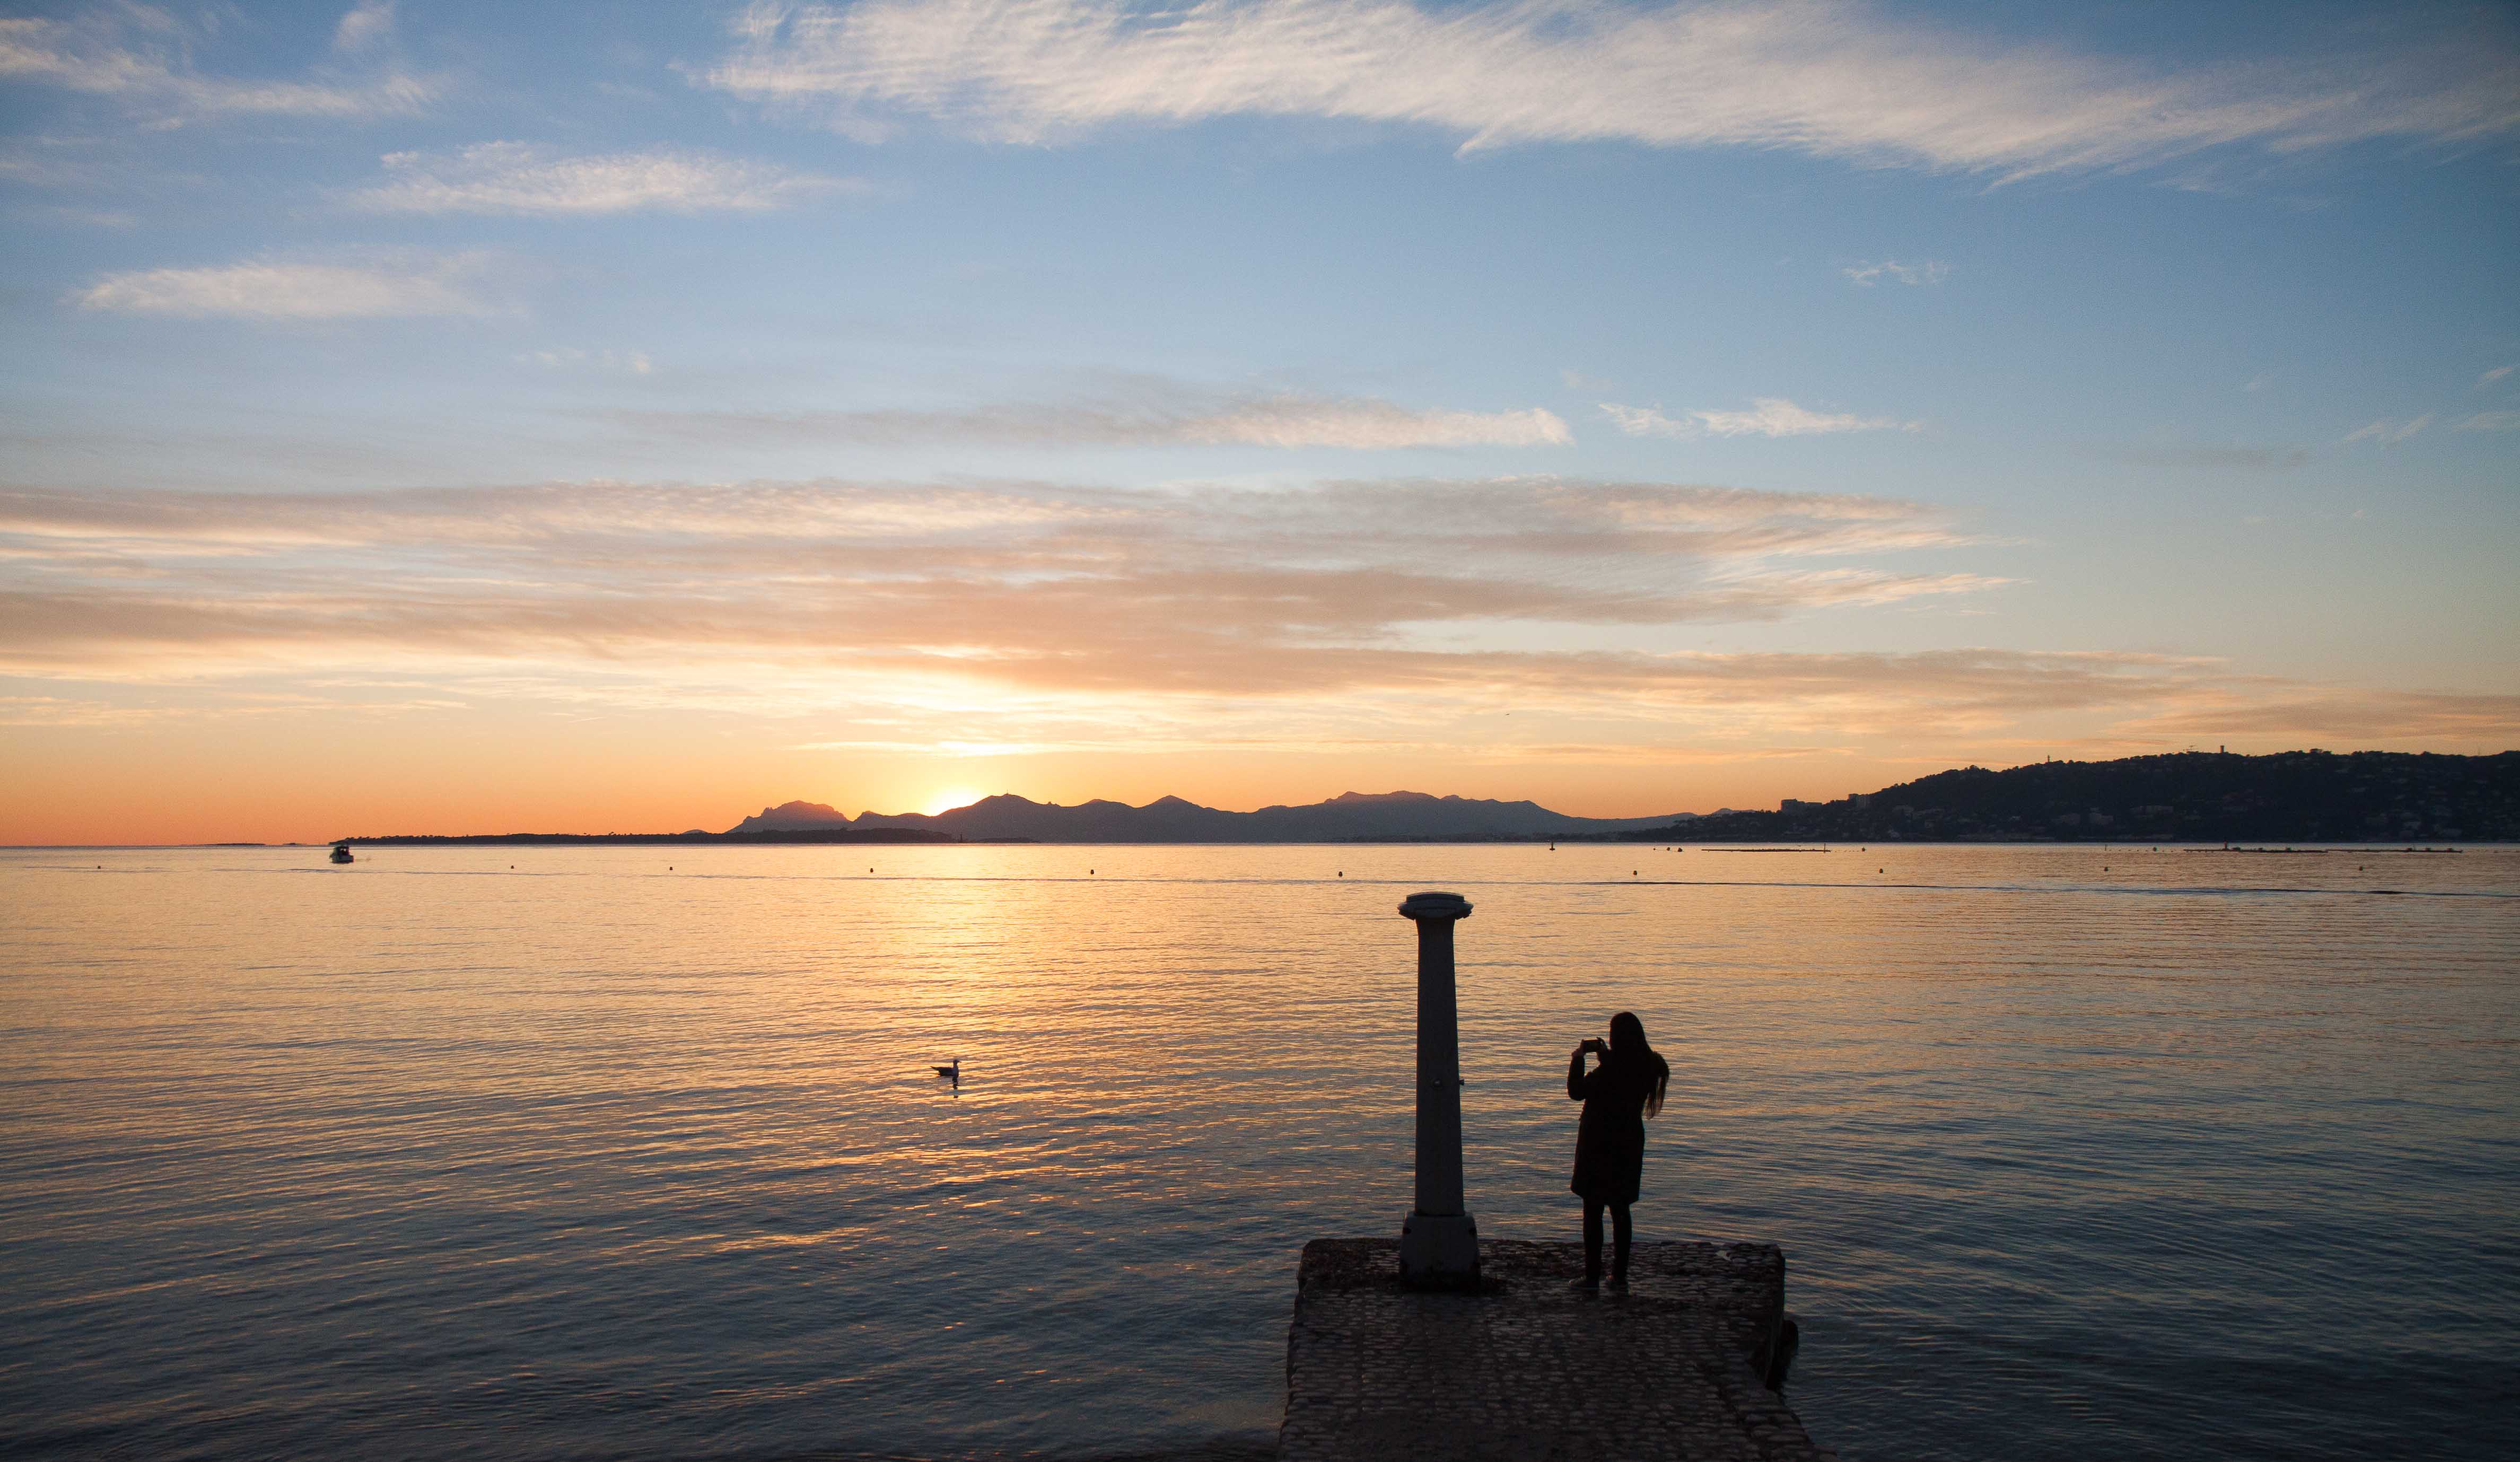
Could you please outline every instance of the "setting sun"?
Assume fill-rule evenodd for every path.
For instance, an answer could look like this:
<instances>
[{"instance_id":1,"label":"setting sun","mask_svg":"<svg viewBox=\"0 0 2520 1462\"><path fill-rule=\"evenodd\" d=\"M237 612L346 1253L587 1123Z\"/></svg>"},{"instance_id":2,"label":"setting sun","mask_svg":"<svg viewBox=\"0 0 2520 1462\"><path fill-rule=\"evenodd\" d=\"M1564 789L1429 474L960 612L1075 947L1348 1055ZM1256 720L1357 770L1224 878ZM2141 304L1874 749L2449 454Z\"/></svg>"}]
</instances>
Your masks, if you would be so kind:
<instances>
[{"instance_id":1,"label":"setting sun","mask_svg":"<svg viewBox=\"0 0 2520 1462\"><path fill-rule=\"evenodd\" d=\"M979 801L987 794L968 788L953 788L935 792L928 800L922 811L930 817Z\"/></svg>"}]
</instances>

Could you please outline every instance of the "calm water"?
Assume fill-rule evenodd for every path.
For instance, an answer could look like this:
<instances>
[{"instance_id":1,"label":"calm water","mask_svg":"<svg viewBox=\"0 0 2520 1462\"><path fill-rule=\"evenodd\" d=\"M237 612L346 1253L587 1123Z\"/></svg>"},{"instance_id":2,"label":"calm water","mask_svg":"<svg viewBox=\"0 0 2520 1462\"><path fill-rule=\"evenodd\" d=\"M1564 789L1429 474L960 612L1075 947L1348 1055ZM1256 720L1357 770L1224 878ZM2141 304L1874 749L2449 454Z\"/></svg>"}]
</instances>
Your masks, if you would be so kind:
<instances>
[{"instance_id":1,"label":"calm water","mask_svg":"<svg viewBox=\"0 0 2520 1462\"><path fill-rule=\"evenodd\" d=\"M1678 852L1574 847L380 850L337 870L316 850L0 852L0 1450L15 1456L765 1457L812 1450L1087 1457L1270 1437L1277 1420L1296 1250L1311 1235L1395 1232L1408 1196L1412 930L1393 906L1418 887L1460 889L1478 906L1461 935L1470 1202L1489 1236L1574 1236L1565 1052L1618 1007L1635 1008L1676 1068L1671 1109L1651 1127L1640 1234L1779 1241L1807 1340L1789 1396L1815 1433L1853 1458L2503 1456L2520 1399L2520 850L2276 857L2074 848ZM968 1075L958 1095L926 1069L959 1053Z\"/></svg>"}]
</instances>

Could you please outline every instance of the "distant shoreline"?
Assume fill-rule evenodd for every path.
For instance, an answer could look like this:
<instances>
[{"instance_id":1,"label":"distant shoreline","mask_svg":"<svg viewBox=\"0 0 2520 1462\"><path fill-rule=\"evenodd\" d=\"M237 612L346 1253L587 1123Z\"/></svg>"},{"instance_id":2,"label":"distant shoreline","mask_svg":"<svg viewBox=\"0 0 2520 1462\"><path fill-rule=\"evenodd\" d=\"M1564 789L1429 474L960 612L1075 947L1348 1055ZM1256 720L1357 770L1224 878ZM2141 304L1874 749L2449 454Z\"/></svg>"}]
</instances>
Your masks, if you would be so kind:
<instances>
[{"instance_id":1,"label":"distant shoreline","mask_svg":"<svg viewBox=\"0 0 2520 1462\"><path fill-rule=\"evenodd\" d=\"M962 847L1013 846L1124 847L1587 846L1636 850L1643 844L1637 838L1602 834L1554 838L1525 835L1379 836L1337 839L1168 841L1113 839L966 838L915 829L698 834L550 834L391 835L282 844L79 845L214 848L321 848L342 843L357 847L504 846L792 846L877 844ZM2136 849L2149 848L2207 853L2308 853L2328 849L2374 853L2444 853L2462 847L2489 848L2516 845L2508 839L2462 839L2431 845L2341 839L2303 839L2279 847L2253 840L2250 844L2138 838L2108 839L2013 836L1900 840L1832 840L1823 845L1790 848L1760 844L1748 837L1674 838L1666 846L1714 852L1821 854L1868 848L2027 846Z\"/></svg>"},{"instance_id":2,"label":"distant shoreline","mask_svg":"<svg viewBox=\"0 0 2520 1462\"><path fill-rule=\"evenodd\" d=\"M968 842L1011 843L1035 841L1023 838L968 840L949 833L922 829L888 828L786 830L711 833L698 830L680 833L586 834L531 833L450 835L397 835L351 837L333 840L355 846L385 846L496 845L501 846L843 844L958 844Z\"/></svg>"},{"instance_id":3,"label":"distant shoreline","mask_svg":"<svg viewBox=\"0 0 2520 1462\"><path fill-rule=\"evenodd\" d=\"M857 844L960 847L1019 846L1095 847L1190 847L1521 846L1551 844L1637 849L1641 840L1615 837L1448 837L1155 842L1103 839L1067 841L1025 838L960 838L902 829L873 829L871 835L834 837L827 834L591 834L401 835L292 842L227 841L200 843L104 844L6 844L0 852L324 849L343 842L355 847L579 846L801 846ZM1825 853L1946 847L2072 847L2097 851L2151 848L2196 853L2277 854L2332 850L2370 854L2435 854L2520 846L2520 840L2465 838L2411 845L2400 839L2384 843L2343 839L2298 839L2278 847L2253 840L2247 844L2182 840L2005 837L1879 840L1867 844L1855 839L1833 840L1823 846L1789 849L1757 845L1749 838L1698 837L1670 840L1680 851Z\"/></svg>"},{"instance_id":4,"label":"distant shoreline","mask_svg":"<svg viewBox=\"0 0 2520 1462\"><path fill-rule=\"evenodd\" d=\"M1276 840L968 838L921 829L878 828L874 829L666 834L550 834L399 835L332 839L332 843L376 847L482 846L829 845L869 844L942 846L1211 847L1557 845L1639 848L1646 842L1633 834L1596 834L1553 837L1524 834L1391 835ZM1665 846L1694 846L1708 851L1827 853L1849 843L1859 847L2040 845L2101 848L2176 847L2188 852L2274 853L2309 852L2321 846L2376 852L2449 852L2449 845L2417 846L2396 838L2385 844L2349 839L2306 839L2279 848L2255 839L2250 846L2160 838L2096 839L2047 836L1998 835L1928 840L1879 839L1868 845L1856 838L1829 840L1822 846L1780 848L1744 836L1672 837ZM2459 845L2490 846L2504 840L2460 839ZM214 847L278 846L223 843L192 846Z\"/></svg>"}]
</instances>

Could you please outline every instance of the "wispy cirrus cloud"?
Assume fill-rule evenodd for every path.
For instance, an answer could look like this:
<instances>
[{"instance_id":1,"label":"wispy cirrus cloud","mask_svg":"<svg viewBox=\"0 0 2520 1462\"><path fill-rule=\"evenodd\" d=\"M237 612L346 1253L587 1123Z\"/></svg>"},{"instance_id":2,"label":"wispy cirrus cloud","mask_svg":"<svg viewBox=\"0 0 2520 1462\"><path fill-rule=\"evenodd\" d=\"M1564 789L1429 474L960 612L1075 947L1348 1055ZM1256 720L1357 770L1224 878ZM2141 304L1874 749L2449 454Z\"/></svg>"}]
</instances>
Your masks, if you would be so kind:
<instances>
[{"instance_id":1,"label":"wispy cirrus cloud","mask_svg":"<svg viewBox=\"0 0 2520 1462\"><path fill-rule=\"evenodd\" d=\"M2372 139L2452 143L2520 130L2520 71L2509 25L2481 15L2340 46L2335 55L2184 71L1982 38L1867 5L1781 0L1638 7L1588 0L1423 8L1398 0L1207 0L1156 9L1115 0L872 0L855 5L755 4L737 17L733 50L698 74L710 85L875 138L905 116L928 117L985 138L1030 143L1117 124L1174 125L1230 115L1318 116L1422 125L1464 138L1464 148L1581 141L1785 149L1857 162L2018 176L2149 165L2206 149L2243 143L2282 152Z\"/></svg>"},{"instance_id":2,"label":"wispy cirrus cloud","mask_svg":"<svg viewBox=\"0 0 2520 1462\"><path fill-rule=\"evenodd\" d=\"M1661 409L1599 403L1599 411L1627 435L1680 438L1751 435L1779 437L1889 429L1913 432L1922 429L1919 421L1810 411L1784 398L1760 398L1747 410L1701 409L1671 417Z\"/></svg>"},{"instance_id":3,"label":"wispy cirrus cloud","mask_svg":"<svg viewBox=\"0 0 2520 1462\"><path fill-rule=\"evenodd\" d=\"M17 139L0 148L0 181L38 187L81 186L93 182L97 171L91 161L78 155L79 150L46 139Z\"/></svg>"},{"instance_id":4,"label":"wispy cirrus cloud","mask_svg":"<svg viewBox=\"0 0 2520 1462\"><path fill-rule=\"evenodd\" d=\"M1634 407L1612 403L1598 403L1598 409L1620 431L1632 436L1683 437L1701 433L1703 427L1691 418L1673 419L1658 407Z\"/></svg>"},{"instance_id":5,"label":"wispy cirrus cloud","mask_svg":"<svg viewBox=\"0 0 2520 1462\"><path fill-rule=\"evenodd\" d=\"M1885 280L1909 286L1937 286L1949 276L1950 266L1944 261L1930 260L1912 265L1887 260L1876 263L1868 262L1845 268L1840 273L1859 287L1871 288Z\"/></svg>"},{"instance_id":6,"label":"wispy cirrus cloud","mask_svg":"<svg viewBox=\"0 0 2520 1462\"><path fill-rule=\"evenodd\" d=\"M1126 394L1066 402L1018 403L953 410L876 410L798 412L641 411L620 413L617 420L638 429L685 438L755 441L807 441L883 445L940 441L988 446L1121 446L1218 445L1366 450L1489 446L1527 447L1566 445L1574 439L1563 419L1543 408L1492 411L1412 408L1373 398L1286 393L1228 395L1147 381Z\"/></svg>"},{"instance_id":7,"label":"wispy cirrus cloud","mask_svg":"<svg viewBox=\"0 0 2520 1462\"><path fill-rule=\"evenodd\" d=\"M2307 449L2291 446L2255 446L2189 444L2098 446L2086 449L2085 455L2101 460L2150 466L2258 471L2287 471L2306 465L2311 458Z\"/></svg>"},{"instance_id":8,"label":"wispy cirrus cloud","mask_svg":"<svg viewBox=\"0 0 2520 1462\"><path fill-rule=\"evenodd\" d=\"M359 263L273 259L213 266L165 268L112 273L72 293L69 301L84 309L112 313L188 318L232 318L273 321L305 321L493 314L494 308L473 288L490 260L484 253L467 252L386 255Z\"/></svg>"},{"instance_id":9,"label":"wispy cirrus cloud","mask_svg":"<svg viewBox=\"0 0 2520 1462\"><path fill-rule=\"evenodd\" d=\"M2474 388L2479 389L2492 385L2509 376L2516 369L2511 364L2490 369L2481 374L2475 383Z\"/></svg>"},{"instance_id":10,"label":"wispy cirrus cloud","mask_svg":"<svg viewBox=\"0 0 2520 1462\"><path fill-rule=\"evenodd\" d=\"M2508 411L2495 411L2476 414L2456 423L2454 429L2464 431L2499 431L2520 429L2520 412Z\"/></svg>"},{"instance_id":11,"label":"wispy cirrus cloud","mask_svg":"<svg viewBox=\"0 0 2520 1462\"><path fill-rule=\"evenodd\" d=\"M2385 447L2401 444L2425 430L2434 421L2434 414L2428 413L2408 421L2383 420L2375 421L2350 433L2342 439L2343 445L2368 440Z\"/></svg>"},{"instance_id":12,"label":"wispy cirrus cloud","mask_svg":"<svg viewBox=\"0 0 2520 1462\"><path fill-rule=\"evenodd\" d=\"M372 50L387 42L393 34L397 9L395 0L361 0L337 22L333 49L341 54L358 54Z\"/></svg>"},{"instance_id":13,"label":"wispy cirrus cloud","mask_svg":"<svg viewBox=\"0 0 2520 1462\"><path fill-rule=\"evenodd\" d=\"M643 377L652 375L656 367L652 357L644 351L591 350L575 347L557 347L528 352L516 358L521 363L539 364L547 370L592 369Z\"/></svg>"},{"instance_id":14,"label":"wispy cirrus cloud","mask_svg":"<svg viewBox=\"0 0 2520 1462\"><path fill-rule=\"evenodd\" d=\"M1793 492L1546 476L1334 479L1306 490L1200 488L1128 490L1016 481L993 485L779 480L729 485L604 482L333 493L0 490L0 533L35 538L262 544L412 545L702 535L733 540L927 536L939 542L977 531L1164 519L1178 535L1225 548L1248 540L1258 554L1347 547L1364 555L1420 545L1436 563L1469 547L1513 555L1806 556L1972 546L1980 540L1933 506L1876 495Z\"/></svg>"},{"instance_id":15,"label":"wispy cirrus cloud","mask_svg":"<svg viewBox=\"0 0 2520 1462\"><path fill-rule=\"evenodd\" d=\"M484 213L583 216L648 211L686 213L769 211L820 195L863 185L694 149L661 149L599 155L571 155L520 141L472 145L454 154L393 153L381 159L388 181L349 195L352 205L369 211L423 214Z\"/></svg>"},{"instance_id":16,"label":"wispy cirrus cloud","mask_svg":"<svg viewBox=\"0 0 2520 1462\"><path fill-rule=\"evenodd\" d=\"M419 113L443 93L444 83L390 66L325 66L298 77L221 74L202 68L196 56L213 36L205 24L155 6L130 3L90 7L69 18L0 17L0 81L36 83L107 99L143 113L176 118L248 115L362 119ZM345 16L336 33L337 49L344 53L375 50L390 29L390 7L361 6Z\"/></svg>"}]
</instances>

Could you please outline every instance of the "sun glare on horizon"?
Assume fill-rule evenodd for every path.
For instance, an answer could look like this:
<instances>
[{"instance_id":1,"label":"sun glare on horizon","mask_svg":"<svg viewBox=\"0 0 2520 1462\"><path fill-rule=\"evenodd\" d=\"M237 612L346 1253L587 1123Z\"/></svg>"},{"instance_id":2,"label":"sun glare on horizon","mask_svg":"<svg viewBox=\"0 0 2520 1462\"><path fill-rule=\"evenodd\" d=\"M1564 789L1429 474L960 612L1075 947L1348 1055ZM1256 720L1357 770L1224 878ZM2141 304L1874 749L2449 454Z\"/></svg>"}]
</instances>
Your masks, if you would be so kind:
<instances>
[{"instance_id":1,"label":"sun glare on horizon","mask_svg":"<svg viewBox=\"0 0 2520 1462\"><path fill-rule=\"evenodd\" d=\"M956 788L937 792L930 797L923 811L927 816L935 816L981 800L986 794L968 788Z\"/></svg>"}]
</instances>

